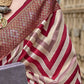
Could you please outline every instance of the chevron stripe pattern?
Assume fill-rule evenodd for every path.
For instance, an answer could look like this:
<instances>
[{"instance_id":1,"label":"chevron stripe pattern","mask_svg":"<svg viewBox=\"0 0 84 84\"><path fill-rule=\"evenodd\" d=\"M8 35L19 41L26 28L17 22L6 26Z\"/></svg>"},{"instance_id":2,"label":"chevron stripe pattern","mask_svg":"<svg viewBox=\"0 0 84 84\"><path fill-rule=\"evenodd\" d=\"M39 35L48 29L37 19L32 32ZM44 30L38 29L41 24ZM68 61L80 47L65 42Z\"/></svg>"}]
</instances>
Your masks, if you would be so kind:
<instances>
[{"instance_id":1,"label":"chevron stripe pattern","mask_svg":"<svg viewBox=\"0 0 84 84\"><path fill-rule=\"evenodd\" d=\"M48 18L43 20L39 26L38 24L38 27L34 29L34 31L29 35L12 51L0 61L0 65L3 65L15 62L23 62L26 67L26 73L28 81L28 84L81 84L81 80L79 67L77 63L75 52L75 51L72 44L70 37L69 39L68 31L65 24L64 25L64 20L63 15L61 9L59 9L50 14Z\"/></svg>"}]
</instances>

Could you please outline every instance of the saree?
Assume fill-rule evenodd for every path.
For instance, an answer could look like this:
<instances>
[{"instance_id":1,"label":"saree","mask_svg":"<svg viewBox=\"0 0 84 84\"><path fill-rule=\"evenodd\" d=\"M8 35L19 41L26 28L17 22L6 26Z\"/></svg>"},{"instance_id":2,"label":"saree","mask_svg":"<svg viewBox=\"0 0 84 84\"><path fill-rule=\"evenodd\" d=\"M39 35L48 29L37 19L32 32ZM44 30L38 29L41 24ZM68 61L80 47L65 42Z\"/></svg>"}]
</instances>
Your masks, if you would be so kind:
<instances>
[{"instance_id":1,"label":"saree","mask_svg":"<svg viewBox=\"0 0 84 84\"><path fill-rule=\"evenodd\" d=\"M70 37L69 37L67 28L65 24L64 23L64 19L63 14L60 7L56 0L26 0L26 2L8 19L8 23L7 27L1 30L0 31L0 43L1 41L2 45L0 45L0 65L4 65L16 62L21 62L25 65L26 69L26 73L28 82L28 84L81 84L80 70L78 65L77 63L76 54L71 41Z\"/></svg>"}]
</instances>

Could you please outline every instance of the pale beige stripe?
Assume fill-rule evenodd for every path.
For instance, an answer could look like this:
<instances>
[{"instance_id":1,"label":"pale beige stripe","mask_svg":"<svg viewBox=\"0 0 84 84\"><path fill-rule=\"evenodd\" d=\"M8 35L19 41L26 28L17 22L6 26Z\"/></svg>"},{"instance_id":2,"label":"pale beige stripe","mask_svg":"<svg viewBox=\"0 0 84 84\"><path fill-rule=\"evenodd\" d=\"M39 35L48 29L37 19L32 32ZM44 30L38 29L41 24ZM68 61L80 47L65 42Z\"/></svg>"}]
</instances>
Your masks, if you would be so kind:
<instances>
[{"instance_id":1,"label":"pale beige stripe","mask_svg":"<svg viewBox=\"0 0 84 84\"><path fill-rule=\"evenodd\" d=\"M51 78L44 77L44 79L46 83L50 83L54 81L55 80L49 79Z\"/></svg>"},{"instance_id":2,"label":"pale beige stripe","mask_svg":"<svg viewBox=\"0 0 84 84\"><path fill-rule=\"evenodd\" d=\"M25 39L25 40L29 40L30 36L28 35Z\"/></svg>"},{"instance_id":3,"label":"pale beige stripe","mask_svg":"<svg viewBox=\"0 0 84 84\"><path fill-rule=\"evenodd\" d=\"M46 20L43 20L41 24L44 25L46 24Z\"/></svg>"},{"instance_id":4,"label":"pale beige stripe","mask_svg":"<svg viewBox=\"0 0 84 84\"><path fill-rule=\"evenodd\" d=\"M67 69L71 62L74 55L74 51L73 46L69 56L64 64L63 68L62 68L60 73L56 79L57 81L58 79L65 70Z\"/></svg>"},{"instance_id":5,"label":"pale beige stripe","mask_svg":"<svg viewBox=\"0 0 84 84\"><path fill-rule=\"evenodd\" d=\"M75 84L77 80L77 78L80 82L81 84L81 80L79 72L77 72L74 78L70 84Z\"/></svg>"},{"instance_id":6,"label":"pale beige stripe","mask_svg":"<svg viewBox=\"0 0 84 84\"><path fill-rule=\"evenodd\" d=\"M31 84L36 81L38 84L45 84L40 80L38 79L40 78L36 78L36 80L34 80L35 76L33 76L27 72L29 72L28 70L26 73L27 77L31 80L29 81L33 81L29 83L31 83ZM34 75L35 75L35 74L34 73Z\"/></svg>"},{"instance_id":7,"label":"pale beige stripe","mask_svg":"<svg viewBox=\"0 0 84 84\"><path fill-rule=\"evenodd\" d=\"M67 81L70 76L74 71L77 66L77 63L74 63L72 67L68 72L62 79L62 80L59 81L58 84L63 84Z\"/></svg>"},{"instance_id":8,"label":"pale beige stripe","mask_svg":"<svg viewBox=\"0 0 84 84\"><path fill-rule=\"evenodd\" d=\"M75 62L71 68L66 74L62 80L61 79L62 83L62 84L66 82L64 81L67 81L76 68L77 66L77 62Z\"/></svg>"},{"instance_id":9,"label":"pale beige stripe","mask_svg":"<svg viewBox=\"0 0 84 84\"><path fill-rule=\"evenodd\" d=\"M43 81L39 79L39 75L34 73L34 77L37 79L38 83L39 84L44 84L44 82Z\"/></svg>"},{"instance_id":10,"label":"pale beige stripe","mask_svg":"<svg viewBox=\"0 0 84 84\"><path fill-rule=\"evenodd\" d=\"M50 14L50 15L48 19L45 24L42 25L44 25L44 29L47 31L51 18L53 15L54 14Z\"/></svg>"},{"instance_id":11,"label":"pale beige stripe","mask_svg":"<svg viewBox=\"0 0 84 84\"><path fill-rule=\"evenodd\" d=\"M43 34L42 35L40 29L35 29L33 33L35 32L36 33L41 37L38 37L42 40L45 38L44 42L48 43L46 44L50 44L52 37L57 25L61 14L61 10L58 10L56 16L55 15L55 20L54 24L51 29L50 31L51 31L46 38ZM49 43L48 42L48 41L46 40L50 39ZM39 32L38 33L38 31L39 31ZM47 39L47 38L48 38L49 39Z\"/></svg>"},{"instance_id":12,"label":"pale beige stripe","mask_svg":"<svg viewBox=\"0 0 84 84\"><path fill-rule=\"evenodd\" d=\"M30 84L34 84L34 81L30 80Z\"/></svg>"},{"instance_id":13,"label":"pale beige stripe","mask_svg":"<svg viewBox=\"0 0 84 84\"><path fill-rule=\"evenodd\" d=\"M39 79L40 75L39 75L35 73L34 72L34 76L37 80L38 84L44 84L44 82L47 84L54 81L54 80L51 79L47 77L43 76L44 81L43 79L43 81ZM33 76L27 72L30 72L28 71L26 72L28 79L29 77L32 81L33 80Z\"/></svg>"},{"instance_id":14,"label":"pale beige stripe","mask_svg":"<svg viewBox=\"0 0 84 84\"><path fill-rule=\"evenodd\" d=\"M36 42L33 46L39 50L43 53L44 53L44 55L48 56L47 60L48 58L49 62L56 51L58 47L61 40L62 34L64 33L62 33L64 29L64 21L62 19L62 22L60 26L59 34L58 35L57 40L52 49L51 52L49 52L44 48L42 47L44 46L42 46L37 43ZM40 37L39 36L39 38L40 38Z\"/></svg>"},{"instance_id":15,"label":"pale beige stripe","mask_svg":"<svg viewBox=\"0 0 84 84\"><path fill-rule=\"evenodd\" d=\"M44 48L43 49L41 47L42 51L45 51L44 53L46 52L46 56L47 54L51 55L49 57L51 56L52 57L52 52L53 52L54 55L54 54L56 47L54 47L53 51L51 52L51 53L48 53L48 51L45 50ZM30 36L26 37L27 40L30 40L33 43L35 42L35 38L32 37L29 37ZM41 31L40 31L40 29L36 29L36 30L34 30L35 32L38 33L38 36L40 34ZM57 36L60 36L60 39L61 39L61 36L62 34L60 34L62 31L59 32L60 35ZM59 37L58 37L58 41L61 41L59 40ZM38 44L36 44L36 47L38 46ZM61 27L64 26L61 24ZM56 44L60 42L56 42ZM42 37L42 35L41 36ZM41 46L42 47L42 46ZM20 48L21 49L21 48Z\"/></svg>"},{"instance_id":16,"label":"pale beige stripe","mask_svg":"<svg viewBox=\"0 0 84 84\"><path fill-rule=\"evenodd\" d=\"M14 63L15 62L18 60L18 59L20 55L23 48L23 40L11 53L11 57L8 61L9 63L12 59Z\"/></svg>"},{"instance_id":17,"label":"pale beige stripe","mask_svg":"<svg viewBox=\"0 0 84 84\"><path fill-rule=\"evenodd\" d=\"M63 11L59 10L58 10L56 14L54 23L47 37L45 37L44 42L48 44L49 45L53 37L53 35L56 29L56 25L57 26L60 19L59 19L61 15L61 12Z\"/></svg>"},{"instance_id":18,"label":"pale beige stripe","mask_svg":"<svg viewBox=\"0 0 84 84\"><path fill-rule=\"evenodd\" d=\"M5 56L2 61L2 65L4 65L7 61L7 56Z\"/></svg>"},{"instance_id":19,"label":"pale beige stripe","mask_svg":"<svg viewBox=\"0 0 84 84\"><path fill-rule=\"evenodd\" d=\"M10 62L13 58L14 60L15 55L16 57L17 51L16 51L18 47L18 45L11 53L11 58L7 61Z\"/></svg>"},{"instance_id":20,"label":"pale beige stripe","mask_svg":"<svg viewBox=\"0 0 84 84\"><path fill-rule=\"evenodd\" d=\"M54 75L55 71L59 65L64 56L65 53L69 44L69 37L67 32L67 36L65 42L61 51L58 57L51 70L53 73Z\"/></svg>"},{"instance_id":21,"label":"pale beige stripe","mask_svg":"<svg viewBox=\"0 0 84 84\"><path fill-rule=\"evenodd\" d=\"M53 66L51 70L49 70L42 59L38 56L32 52L31 52L29 47L27 46L26 45L24 49L28 54L28 55L32 57L34 59L38 61L44 70L49 76L50 77L52 77L55 71L59 64L62 59L62 56L64 56L64 54L68 46L69 42L69 38L68 34L65 42L65 43L61 52L57 60ZM65 50L65 51L64 52L64 50Z\"/></svg>"},{"instance_id":22,"label":"pale beige stripe","mask_svg":"<svg viewBox=\"0 0 84 84\"><path fill-rule=\"evenodd\" d=\"M52 70L51 72L45 64L43 60L38 56L32 52L31 52L29 47L27 45L25 49L25 50L29 56L31 56L33 59L38 61L43 69L47 74L48 76L52 75Z\"/></svg>"},{"instance_id":23,"label":"pale beige stripe","mask_svg":"<svg viewBox=\"0 0 84 84\"><path fill-rule=\"evenodd\" d=\"M22 62L25 64L23 65L31 67L34 72L34 73L38 73L38 75L42 75L41 74L36 66L32 63L30 63L26 60Z\"/></svg>"}]
</instances>

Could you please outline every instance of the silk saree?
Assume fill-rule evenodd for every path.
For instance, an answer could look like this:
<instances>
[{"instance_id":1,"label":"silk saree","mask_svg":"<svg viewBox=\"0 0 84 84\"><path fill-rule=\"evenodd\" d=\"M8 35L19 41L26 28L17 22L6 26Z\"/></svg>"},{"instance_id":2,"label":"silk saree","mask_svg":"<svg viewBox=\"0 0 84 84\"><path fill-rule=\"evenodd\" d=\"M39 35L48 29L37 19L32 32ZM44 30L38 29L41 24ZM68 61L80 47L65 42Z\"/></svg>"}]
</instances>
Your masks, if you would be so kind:
<instances>
[{"instance_id":1,"label":"silk saree","mask_svg":"<svg viewBox=\"0 0 84 84\"><path fill-rule=\"evenodd\" d=\"M26 68L26 72L28 83L29 84L81 84L80 70L78 65L77 63L75 50L74 49L70 38L68 34L68 31L65 24L64 23L64 19L63 14L56 0L26 0L26 1L12 16L8 19L8 23L7 27L1 30L0 31L0 42L2 43L0 46L0 65L3 65L12 63L17 62L23 62Z\"/></svg>"}]
</instances>

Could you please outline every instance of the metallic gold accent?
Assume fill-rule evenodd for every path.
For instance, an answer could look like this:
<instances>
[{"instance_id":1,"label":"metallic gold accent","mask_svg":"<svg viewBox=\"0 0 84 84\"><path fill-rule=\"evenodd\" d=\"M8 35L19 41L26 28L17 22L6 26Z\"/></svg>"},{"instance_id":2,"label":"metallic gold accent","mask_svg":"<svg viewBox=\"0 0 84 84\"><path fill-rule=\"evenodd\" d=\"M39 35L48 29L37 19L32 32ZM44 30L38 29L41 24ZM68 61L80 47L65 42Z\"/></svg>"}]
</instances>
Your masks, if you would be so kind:
<instances>
[{"instance_id":1,"label":"metallic gold accent","mask_svg":"<svg viewBox=\"0 0 84 84\"><path fill-rule=\"evenodd\" d=\"M5 28L7 24L7 20L4 18L3 14L4 14L8 13L12 10L10 9L6 6L10 6L12 2L12 0L0 0L0 29L4 28L4 26Z\"/></svg>"},{"instance_id":2,"label":"metallic gold accent","mask_svg":"<svg viewBox=\"0 0 84 84\"><path fill-rule=\"evenodd\" d=\"M0 6L10 6L12 2L12 0L0 0Z\"/></svg>"},{"instance_id":3,"label":"metallic gold accent","mask_svg":"<svg viewBox=\"0 0 84 84\"><path fill-rule=\"evenodd\" d=\"M6 27L7 23L7 20L4 18L2 13L0 13L0 29Z\"/></svg>"},{"instance_id":4,"label":"metallic gold accent","mask_svg":"<svg viewBox=\"0 0 84 84\"><path fill-rule=\"evenodd\" d=\"M2 21L2 28L3 28L7 26L7 21L3 16Z\"/></svg>"}]
</instances>

